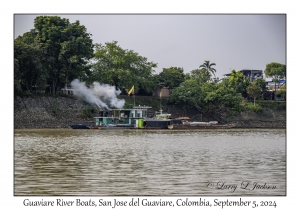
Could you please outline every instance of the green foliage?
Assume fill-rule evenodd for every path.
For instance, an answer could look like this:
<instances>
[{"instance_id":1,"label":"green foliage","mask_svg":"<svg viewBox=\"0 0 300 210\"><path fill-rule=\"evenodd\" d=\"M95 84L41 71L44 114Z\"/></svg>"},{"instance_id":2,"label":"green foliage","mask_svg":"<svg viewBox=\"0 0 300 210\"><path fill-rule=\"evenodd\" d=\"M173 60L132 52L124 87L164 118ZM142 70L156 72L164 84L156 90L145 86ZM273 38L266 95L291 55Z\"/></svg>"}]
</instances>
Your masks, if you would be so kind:
<instances>
[{"instance_id":1,"label":"green foliage","mask_svg":"<svg viewBox=\"0 0 300 210\"><path fill-rule=\"evenodd\" d=\"M268 102L264 101L257 101L257 105L258 103L262 108L273 109L277 109L278 105L276 102L272 101L266 101Z\"/></svg>"},{"instance_id":2,"label":"green foliage","mask_svg":"<svg viewBox=\"0 0 300 210\"><path fill-rule=\"evenodd\" d=\"M210 81L211 77L210 73L205 69L195 69L191 71L191 79L193 79L197 81L198 85L200 85L206 82Z\"/></svg>"},{"instance_id":3,"label":"green foliage","mask_svg":"<svg viewBox=\"0 0 300 210\"><path fill-rule=\"evenodd\" d=\"M282 97L285 101L286 99L286 84L285 84L276 92L276 96L278 97Z\"/></svg>"},{"instance_id":4,"label":"green foliage","mask_svg":"<svg viewBox=\"0 0 300 210\"><path fill-rule=\"evenodd\" d=\"M286 103L285 102L281 103L282 102L278 103L277 110L286 110Z\"/></svg>"},{"instance_id":5,"label":"green foliage","mask_svg":"<svg viewBox=\"0 0 300 210\"><path fill-rule=\"evenodd\" d=\"M240 106L243 98L242 98L241 94L237 92L232 88L229 86L224 85L223 83L217 84L213 83L215 87L215 89L207 93L207 95L205 99L205 103L206 102L213 105L217 108L221 108L223 106L230 109L237 111L240 111Z\"/></svg>"},{"instance_id":6,"label":"green foliage","mask_svg":"<svg viewBox=\"0 0 300 210\"><path fill-rule=\"evenodd\" d=\"M261 111L261 105L255 105L255 100L259 98L262 92L267 90L265 80L257 79L251 85L248 79L243 76L242 72L232 70L230 78L225 78L221 81L215 77L216 69L214 68L216 64L206 60L198 69L194 69L190 73L184 74L183 68L176 67L164 68L161 73L155 74L154 68L158 65L149 61L132 50L122 49L116 41L93 45L91 36L80 22L70 23L68 19L52 16L40 16L35 19L33 29L14 40L14 87L15 93L25 96L31 96L34 89L43 90L47 85L51 85L52 93L70 83L75 77L89 83L98 82L112 85L122 90L123 94L134 85L135 95L151 95L158 86L172 88L171 103L190 105L202 112L227 109L232 113L247 110ZM286 65L274 62L266 65L265 74L277 81L286 77ZM86 118L92 116L95 110L91 109L82 110L81 117ZM145 101L145 105L160 108L160 100ZM242 104L242 99L249 95L254 98L254 103ZM52 111L59 116L60 109L56 101L52 103ZM285 85L277 92L276 96L286 97ZM134 103L132 98L126 98L126 106ZM166 105L169 101L162 99L162 106Z\"/></svg>"},{"instance_id":7,"label":"green foliage","mask_svg":"<svg viewBox=\"0 0 300 210\"><path fill-rule=\"evenodd\" d=\"M250 102L246 102L248 103L243 103L242 105L244 109L244 111L252 111L260 113L263 111L262 107L258 104L254 104Z\"/></svg>"},{"instance_id":8,"label":"green foliage","mask_svg":"<svg viewBox=\"0 0 300 210\"><path fill-rule=\"evenodd\" d=\"M90 82L96 81L114 86L115 86L119 89L124 89L129 90L134 84L135 90L135 94L138 93L139 89L143 89L145 93L153 92L157 85L157 78L152 76L154 72L153 68L157 66L155 63L147 61L147 58L141 56L137 53L131 50L126 50L122 49L118 44L117 46L117 40L112 42L108 42L104 45L100 44L95 44L95 63L93 66L92 74L90 78L89 77Z\"/></svg>"},{"instance_id":9,"label":"green foliage","mask_svg":"<svg viewBox=\"0 0 300 210\"><path fill-rule=\"evenodd\" d=\"M184 76L184 80L188 80L192 79L191 76L191 74L190 73L186 73Z\"/></svg>"},{"instance_id":10,"label":"green foliage","mask_svg":"<svg viewBox=\"0 0 300 210\"><path fill-rule=\"evenodd\" d=\"M167 87L170 89L172 89L179 86L184 80L185 76L183 70L183 68L175 67L172 67L168 68L163 68L163 71L158 75L159 79L159 81L162 87Z\"/></svg>"},{"instance_id":11,"label":"green foliage","mask_svg":"<svg viewBox=\"0 0 300 210\"><path fill-rule=\"evenodd\" d=\"M238 72L234 70L232 70L231 74L228 81L228 85L236 91L236 92L241 94L244 98L247 97L247 90L246 90L250 83L248 79L246 78L244 78L244 76L242 72Z\"/></svg>"},{"instance_id":12,"label":"green foliage","mask_svg":"<svg viewBox=\"0 0 300 210\"><path fill-rule=\"evenodd\" d=\"M60 116L60 108L58 103L56 102L58 101L54 101L50 104L52 105L52 110L55 115Z\"/></svg>"},{"instance_id":13,"label":"green foliage","mask_svg":"<svg viewBox=\"0 0 300 210\"><path fill-rule=\"evenodd\" d=\"M193 70L190 75L186 75L187 80L181 83L179 87L173 89L171 97L171 102L182 103L187 103L191 105L203 113L212 112L219 110L227 110L230 112L239 112L243 110L243 108L241 104L243 99L242 94L247 95L245 94L246 88L249 84L249 81L245 79L241 72L236 72L233 70L231 78L224 78L221 82L216 77L214 81L211 79L211 75L206 68ZM214 65L207 62L202 66L210 66ZM212 69L211 72L215 72Z\"/></svg>"},{"instance_id":14,"label":"green foliage","mask_svg":"<svg viewBox=\"0 0 300 210\"><path fill-rule=\"evenodd\" d=\"M208 110L216 110L226 108L237 111L239 111L241 106L242 98L241 94L234 91L234 89L222 83L218 84L214 83L203 83L200 87L196 80L186 80L178 87L173 90L171 97L172 101L182 102L186 102L198 109L199 111Z\"/></svg>"},{"instance_id":15,"label":"green foliage","mask_svg":"<svg viewBox=\"0 0 300 210\"><path fill-rule=\"evenodd\" d=\"M59 16L39 16L34 21L34 29L17 38L15 41L15 83L16 89L29 90L34 86L38 86L42 90L47 84L52 86L53 93L62 86L69 83L75 78L83 78L89 74L89 60L93 55L93 48L92 39L89 37L92 35L86 32L86 28L77 21L74 23L70 23L68 19L57 17Z\"/></svg>"},{"instance_id":16,"label":"green foliage","mask_svg":"<svg viewBox=\"0 0 300 210\"><path fill-rule=\"evenodd\" d=\"M266 81L264 79L260 78L256 79L252 82L256 84L261 88L262 92L264 92L268 90L267 86L266 85Z\"/></svg>"},{"instance_id":17,"label":"green foliage","mask_svg":"<svg viewBox=\"0 0 300 210\"><path fill-rule=\"evenodd\" d=\"M19 37L14 40L14 84L16 92L27 91L32 91L33 87L37 87L43 89L45 88L46 82L47 73L43 67L42 63L43 59L41 55L41 50L37 44L33 43L29 43L28 40L32 39L34 34L30 33L24 33L23 37Z\"/></svg>"},{"instance_id":18,"label":"green foliage","mask_svg":"<svg viewBox=\"0 0 300 210\"><path fill-rule=\"evenodd\" d=\"M169 99L165 98L159 99L161 98L150 97L136 96L135 99L135 105L138 106L138 105L145 106L143 105L152 107L153 110L159 110L160 108L160 104L162 107L163 110L165 106L166 108L169 103ZM125 99L125 104L124 108L128 108L131 106L129 105L134 105L134 101L133 97L121 96L121 98Z\"/></svg>"},{"instance_id":19,"label":"green foliage","mask_svg":"<svg viewBox=\"0 0 300 210\"><path fill-rule=\"evenodd\" d=\"M90 118L94 115L93 114L97 112L97 110L95 108L91 107L92 108L87 108L82 110L80 114L80 117L83 118Z\"/></svg>"},{"instance_id":20,"label":"green foliage","mask_svg":"<svg viewBox=\"0 0 300 210\"><path fill-rule=\"evenodd\" d=\"M16 95L23 97L33 97L34 95L28 90L24 91L20 91L22 92L18 91L17 90Z\"/></svg>"},{"instance_id":21,"label":"green foliage","mask_svg":"<svg viewBox=\"0 0 300 210\"><path fill-rule=\"evenodd\" d=\"M200 70L203 70L210 75L211 78L213 74L215 76L216 69L212 67L216 65L215 63L210 63L210 61L206 60L205 60L203 64L198 67L202 69Z\"/></svg>"},{"instance_id":22,"label":"green foliage","mask_svg":"<svg viewBox=\"0 0 300 210\"><path fill-rule=\"evenodd\" d=\"M262 95L262 89L259 84L259 83L254 82L252 83L247 87L247 91L248 95L252 97L254 100L254 106L255 104L255 100Z\"/></svg>"},{"instance_id":23,"label":"green foliage","mask_svg":"<svg viewBox=\"0 0 300 210\"><path fill-rule=\"evenodd\" d=\"M192 80L187 80L181 83L179 87L174 88L171 95L171 100L175 102L182 102L186 103L187 102L192 104L199 109L201 109L201 104L202 106L204 96L203 95L200 86L199 87L196 81L191 79Z\"/></svg>"},{"instance_id":24,"label":"green foliage","mask_svg":"<svg viewBox=\"0 0 300 210\"><path fill-rule=\"evenodd\" d=\"M270 62L272 63L267 64L264 72L267 77L272 77L274 81L279 81L277 80L286 78L286 65L275 62Z\"/></svg>"}]
</instances>

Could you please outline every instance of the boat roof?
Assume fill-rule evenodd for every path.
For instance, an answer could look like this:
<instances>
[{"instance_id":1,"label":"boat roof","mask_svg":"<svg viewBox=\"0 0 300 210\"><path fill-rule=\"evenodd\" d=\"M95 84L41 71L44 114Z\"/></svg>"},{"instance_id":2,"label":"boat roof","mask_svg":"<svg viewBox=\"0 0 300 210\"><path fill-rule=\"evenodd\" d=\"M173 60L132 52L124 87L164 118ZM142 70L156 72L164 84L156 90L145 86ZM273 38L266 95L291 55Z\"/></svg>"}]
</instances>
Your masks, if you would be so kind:
<instances>
[{"instance_id":1,"label":"boat roof","mask_svg":"<svg viewBox=\"0 0 300 210\"><path fill-rule=\"evenodd\" d=\"M128 108L124 109L126 108L117 109L103 110L104 111L120 111L125 110L123 111L138 110L145 110L150 109L153 107L143 106L137 106L132 108Z\"/></svg>"},{"instance_id":2,"label":"boat roof","mask_svg":"<svg viewBox=\"0 0 300 210\"><path fill-rule=\"evenodd\" d=\"M133 109L150 109L153 107L149 106L144 106L146 105L142 106L138 105L140 106L134 106Z\"/></svg>"},{"instance_id":3,"label":"boat roof","mask_svg":"<svg viewBox=\"0 0 300 210\"><path fill-rule=\"evenodd\" d=\"M175 119L179 120L190 120L190 118L188 117L179 117Z\"/></svg>"}]
</instances>

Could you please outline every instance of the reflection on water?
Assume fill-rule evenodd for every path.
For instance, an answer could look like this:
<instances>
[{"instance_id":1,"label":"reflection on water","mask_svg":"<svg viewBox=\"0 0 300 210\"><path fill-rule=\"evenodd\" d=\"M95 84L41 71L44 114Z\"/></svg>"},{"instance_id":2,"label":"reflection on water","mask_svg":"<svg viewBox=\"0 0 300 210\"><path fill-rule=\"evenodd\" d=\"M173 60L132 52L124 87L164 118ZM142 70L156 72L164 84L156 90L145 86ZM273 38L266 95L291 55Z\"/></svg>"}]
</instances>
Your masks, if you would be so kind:
<instances>
[{"instance_id":1,"label":"reflection on water","mask_svg":"<svg viewBox=\"0 0 300 210\"><path fill-rule=\"evenodd\" d=\"M26 129L22 130L15 130L14 165L14 195L169 195L286 195L286 129L247 129L182 131L170 130L82 130L60 129Z\"/></svg>"}]
</instances>

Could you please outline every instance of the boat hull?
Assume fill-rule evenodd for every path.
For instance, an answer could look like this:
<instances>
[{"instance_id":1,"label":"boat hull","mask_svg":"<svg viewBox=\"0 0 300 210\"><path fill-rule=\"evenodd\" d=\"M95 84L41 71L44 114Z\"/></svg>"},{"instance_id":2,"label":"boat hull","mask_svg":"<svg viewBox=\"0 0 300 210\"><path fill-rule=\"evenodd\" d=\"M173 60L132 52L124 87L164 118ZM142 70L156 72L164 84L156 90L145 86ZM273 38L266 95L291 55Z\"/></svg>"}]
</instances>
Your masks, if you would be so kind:
<instances>
[{"instance_id":1,"label":"boat hull","mask_svg":"<svg viewBox=\"0 0 300 210\"><path fill-rule=\"evenodd\" d=\"M131 129L135 128L133 124L108 124L103 126L99 127L102 129Z\"/></svg>"},{"instance_id":2,"label":"boat hull","mask_svg":"<svg viewBox=\"0 0 300 210\"><path fill-rule=\"evenodd\" d=\"M76 124L72 125L69 126L73 129L90 129L90 127L86 125Z\"/></svg>"},{"instance_id":3,"label":"boat hull","mask_svg":"<svg viewBox=\"0 0 300 210\"><path fill-rule=\"evenodd\" d=\"M169 128L171 124L171 120L156 120L153 119L149 120L145 120L144 123L144 128L147 129L169 129Z\"/></svg>"},{"instance_id":4,"label":"boat hull","mask_svg":"<svg viewBox=\"0 0 300 210\"><path fill-rule=\"evenodd\" d=\"M176 130L186 130L203 129L226 129L235 128L235 125L212 125L208 126L192 125L187 125L183 124L181 125L173 125L173 129Z\"/></svg>"}]
</instances>

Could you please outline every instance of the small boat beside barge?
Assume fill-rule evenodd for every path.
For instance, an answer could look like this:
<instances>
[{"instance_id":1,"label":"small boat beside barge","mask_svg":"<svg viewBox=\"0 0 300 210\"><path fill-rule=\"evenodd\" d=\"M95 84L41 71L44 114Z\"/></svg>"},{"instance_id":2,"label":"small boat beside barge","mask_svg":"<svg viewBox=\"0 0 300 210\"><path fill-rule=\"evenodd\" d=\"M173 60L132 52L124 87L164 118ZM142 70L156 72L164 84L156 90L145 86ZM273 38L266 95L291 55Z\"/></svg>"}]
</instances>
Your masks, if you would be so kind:
<instances>
[{"instance_id":1,"label":"small boat beside barge","mask_svg":"<svg viewBox=\"0 0 300 210\"><path fill-rule=\"evenodd\" d=\"M91 129L91 126L86 125L82 124L73 124L69 126L73 129Z\"/></svg>"},{"instance_id":2,"label":"small boat beside barge","mask_svg":"<svg viewBox=\"0 0 300 210\"><path fill-rule=\"evenodd\" d=\"M235 128L236 126L232 124L216 125L206 125L202 126L198 125L191 125L183 124L181 125L173 125L173 129L176 130L187 130L204 129L226 129Z\"/></svg>"},{"instance_id":3,"label":"small boat beside barge","mask_svg":"<svg viewBox=\"0 0 300 210\"><path fill-rule=\"evenodd\" d=\"M218 121L200 122L190 122L190 119L187 117L179 117L181 118L176 118L173 123L173 129L178 130L184 130L205 129L226 129L233 128L237 125L233 124L219 124Z\"/></svg>"}]
</instances>

